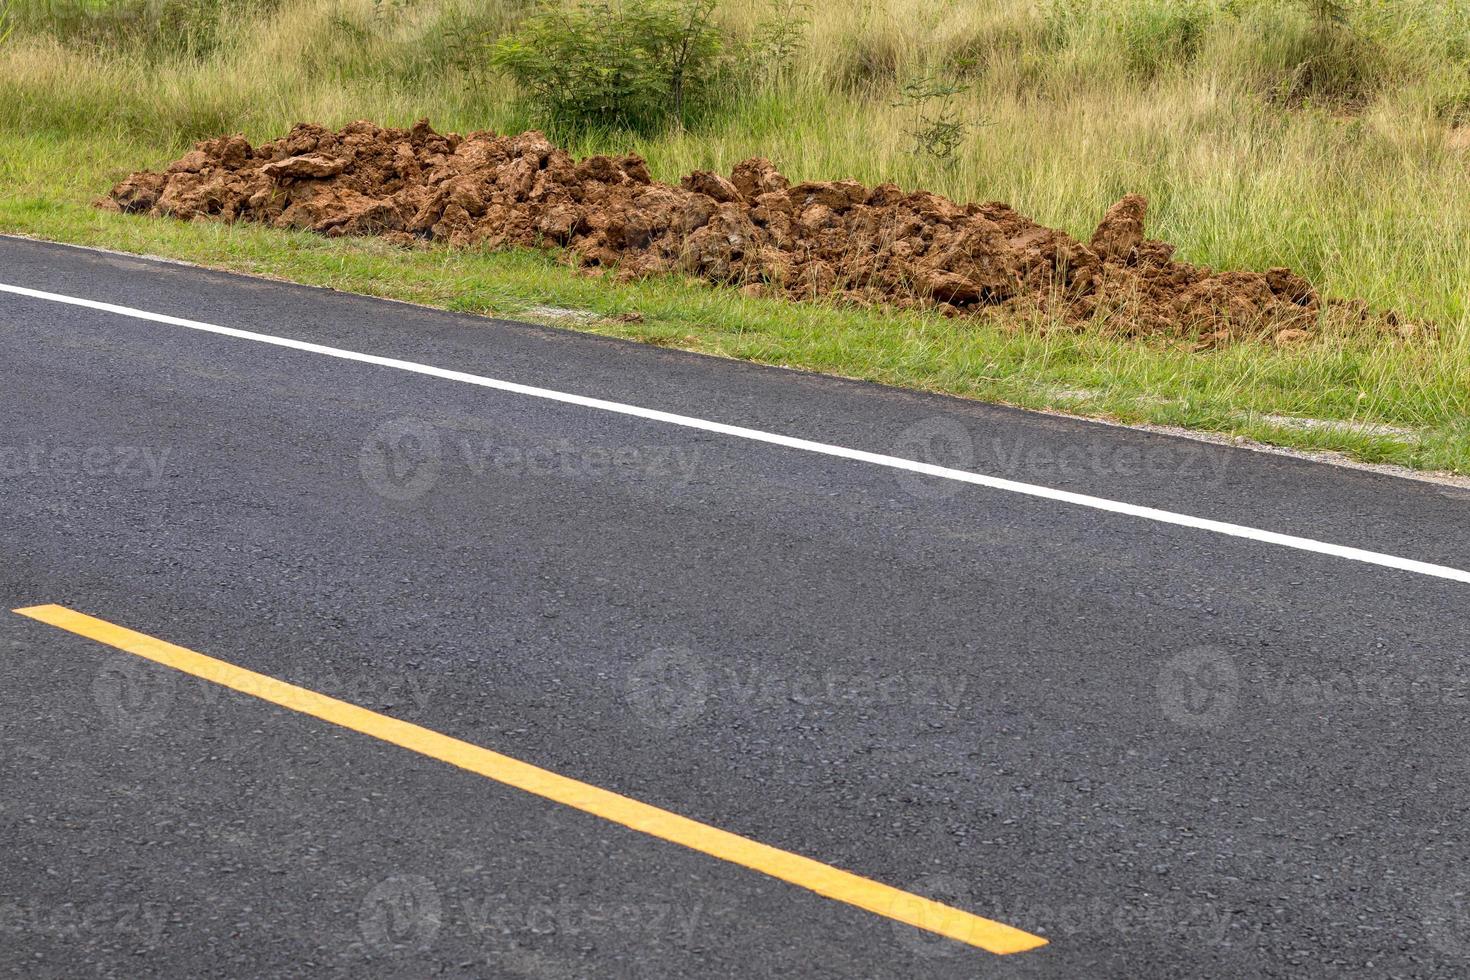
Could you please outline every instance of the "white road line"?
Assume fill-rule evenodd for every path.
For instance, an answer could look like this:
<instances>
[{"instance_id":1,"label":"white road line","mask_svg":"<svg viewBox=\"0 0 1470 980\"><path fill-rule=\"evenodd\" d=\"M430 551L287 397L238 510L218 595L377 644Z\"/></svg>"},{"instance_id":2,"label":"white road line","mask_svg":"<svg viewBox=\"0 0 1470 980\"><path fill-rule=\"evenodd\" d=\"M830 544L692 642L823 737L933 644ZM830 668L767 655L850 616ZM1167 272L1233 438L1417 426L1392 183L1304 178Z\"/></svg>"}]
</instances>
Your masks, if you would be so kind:
<instances>
[{"instance_id":1,"label":"white road line","mask_svg":"<svg viewBox=\"0 0 1470 980\"><path fill-rule=\"evenodd\" d=\"M0 291L109 313L420 374L463 383L686 427L985 487L1304 551L1470 584L1470 571L1326 542L966 471L621 403L505 381L447 369L207 323L128 307L0 283Z\"/></svg>"}]
</instances>

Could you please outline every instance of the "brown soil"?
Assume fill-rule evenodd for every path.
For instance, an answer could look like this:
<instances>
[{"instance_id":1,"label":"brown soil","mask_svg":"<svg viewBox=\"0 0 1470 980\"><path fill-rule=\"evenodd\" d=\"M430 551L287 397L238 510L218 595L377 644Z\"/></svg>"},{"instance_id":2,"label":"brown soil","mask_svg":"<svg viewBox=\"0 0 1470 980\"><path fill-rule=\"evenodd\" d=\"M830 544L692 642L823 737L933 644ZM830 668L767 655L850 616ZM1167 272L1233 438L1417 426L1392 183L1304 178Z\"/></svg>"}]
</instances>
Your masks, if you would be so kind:
<instances>
[{"instance_id":1,"label":"brown soil","mask_svg":"<svg viewBox=\"0 0 1470 980\"><path fill-rule=\"evenodd\" d=\"M907 193L891 183L870 188L852 180L792 184L764 158L740 162L730 176L695 171L677 187L653 181L639 156L572 158L535 131L514 136L438 134L423 120L408 131L356 122L335 133L316 125L298 124L287 136L253 148L241 135L205 141L161 173L138 172L118 184L101 204L121 210L191 219L249 220L332 235L377 235L406 245L430 239L461 247L555 246L579 264L615 268L623 277L678 272L795 299L835 297L902 306L934 306L955 315L1002 307L1051 314L1075 323L1100 322L1114 334L1195 337L1204 346L1244 335L1265 335L1296 343L1318 330L1321 300L1312 285L1288 269L1219 273L1172 259L1174 246L1145 238L1146 200L1132 194L1111 207L1086 244L997 203L961 205L926 191Z\"/></svg>"}]
</instances>

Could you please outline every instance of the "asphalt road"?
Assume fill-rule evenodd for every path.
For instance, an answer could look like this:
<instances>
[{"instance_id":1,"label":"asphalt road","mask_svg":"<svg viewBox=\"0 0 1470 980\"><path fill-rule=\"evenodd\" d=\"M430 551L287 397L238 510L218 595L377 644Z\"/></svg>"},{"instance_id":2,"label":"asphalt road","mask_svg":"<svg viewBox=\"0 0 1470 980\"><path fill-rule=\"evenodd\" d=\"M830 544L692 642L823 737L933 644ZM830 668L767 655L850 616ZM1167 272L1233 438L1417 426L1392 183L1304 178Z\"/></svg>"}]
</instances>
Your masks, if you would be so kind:
<instances>
[{"instance_id":1,"label":"asphalt road","mask_svg":"<svg viewBox=\"0 0 1470 980\"><path fill-rule=\"evenodd\" d=\"M936 936L28 619L0 614L0 970L9 976L1016 977L1463 976L1470 968L1470 757L1466 757L1470 584L517 393L0 292L0 593L9 609L53 602L1046 937L1048 946L1004 957ZM1470 495L1451 488L1100 425L101 253L0 238L0 283L307 341L1440 564L1470 569Z\"/></svg>"}]
</instances>

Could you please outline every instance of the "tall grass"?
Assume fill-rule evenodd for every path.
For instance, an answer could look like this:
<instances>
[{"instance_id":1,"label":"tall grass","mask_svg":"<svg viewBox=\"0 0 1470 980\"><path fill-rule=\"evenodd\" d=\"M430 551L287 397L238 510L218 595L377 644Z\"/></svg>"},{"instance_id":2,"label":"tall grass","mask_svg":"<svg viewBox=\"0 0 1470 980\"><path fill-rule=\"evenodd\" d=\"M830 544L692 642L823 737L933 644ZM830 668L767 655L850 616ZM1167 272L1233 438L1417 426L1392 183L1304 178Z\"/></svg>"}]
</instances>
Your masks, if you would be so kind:
<instances>
[{"instance_id":1,"label":"tall grass","mask_svg":"<svg viewBox=\"0 0 1470 980\"><path fill-rule=\"evenodd\" d=\"M1306 6L1281 0L967 0L840 0L812 6L809 37L792 70L767 78L695 130L640 138L617 134L585 137L584 151L636 145L662 177L762 153L801 177L846 176L926 185L961 199L1004 199L1042 220L1083 234L1112 199L1132 190L1154 202L1154 231L1179 243L1188 259L1221 266L1296 265L1331 291L1455 325L1467 317L1464 285L1470 265L1469 157L1453 147L1449 129L1470 107L1470 4L1460 0L1412 0L1368 6L1346 36L1372 56L1333 68L1336 49L1322 51ZM235 29L202 54L197 32L169 27L166 15L130 21L115 11L223 9L186 0L13 0L18 28L0 55L0 125L20 131L123 135L147 145L153 163L194 139L233 129L264 139L303 119L339 124L359 117L400 124L427 115L440 127L512 129L531 124L509 84L484 69L483 43L514 26L525 2L350 0L233 0ZM951 165L940 167L912 153L899 89L914 77L946 70L966 80L960 115L973 128ZM732 0L720 12L735 37L750 36L770 8L764 0ZM103 44L96 25L159 23L174 45L127 30ZM47 24L32 8L75 11Z\"/></svg>"},{"instance_id":2,"label":"tall grass","mask_svg":"<svg viewBox=\"0 0 1470 980\"><path fill-rule=\"evenodd\" d=\"M651 135L588 132L577 137L575 152L636 150L666 180L698 167L726 169L745 156L766 155L796 179L851 177L925 186L962 200L1004 200L1045 222L1085 236L1108 204L1129 191L1151 200L1151 233L1179 244L1181 258L1218 267L1295 266L1334 296L1353 297L1439 324L1443 340L1430 349L1324 354L1314 384L1341 387L1411 424L1470 416L1470 139L1458 127L1470 124L1470 0L1350 1L1347 24L1327 31L1300 0L830 0L810 5L797 56L782 71L752 72L750 84L692 126ZM122 153L91 164L83 179L93 195L132 168L159 165L195 139L235 130L261 141L304 119L334 125L360 118L401 125L427 115L439 128L515 130L536 124L509 82L486 69L485 43L515 28L532 4L525 0L227 0L206 5L185 0L9 0L11 34L0 46L0 132L31 139L102 142ZM952 160L936 161L913 151L911 111L898 106L905 84L936 75L964 84L957 111L968 132ZM771 14L770 0L730 0L720 5L721 24L737 42L756 38ZM128 4L171 13L128 26L108 27ZM22 177L43 196L61 178Z\"/></svg>"}]
</instances>

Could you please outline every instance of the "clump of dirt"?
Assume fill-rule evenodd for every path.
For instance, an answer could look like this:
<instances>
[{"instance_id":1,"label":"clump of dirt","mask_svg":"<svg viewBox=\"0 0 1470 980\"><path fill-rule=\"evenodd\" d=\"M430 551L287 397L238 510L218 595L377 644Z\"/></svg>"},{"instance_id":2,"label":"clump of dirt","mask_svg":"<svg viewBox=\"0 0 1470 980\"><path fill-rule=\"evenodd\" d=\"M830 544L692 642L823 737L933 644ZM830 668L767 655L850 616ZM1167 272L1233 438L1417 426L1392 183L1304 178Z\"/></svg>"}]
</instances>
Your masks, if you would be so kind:
<instances>
[{"instance_id":1,"label":"clump of dirt","mask_svg":"<svg viewBox=\"0 0 1470 980\"><path fill-rule=\"evenodd\" d=\"M997 203L962 205L926 191L905 192L893 183L869 187L853 180L793 184L766 159L744 160L729 176L698 170L674 186L654 181L641 157L593 156L578 162L537 131L516 135L436 133L425 119L410 129L387 129L359 121L336 132L311 124L296 125L286 137L253 147L239 135L204 141L161 173L137 172L117 185L101 204L121 210L190 219L247 220L330 235L377 235L406 245L428 240L461 247L554 246L578 264L606 267L627 278L674 271L796 300L829 297L900 306L936 306L952 316L1009 307L1080 323L1097 322L1114 333L1194 338L1202 347L1240 336L1265 335L1286 343L1308 338L1318 327L1323 301L1311 284L1288 269L1220 273L1173 259L1174 246L1145 238L1145 198L1131 194L1110 208L1086 244ZM1372 316L1354 306L1350 314L1366 321Z\"/></svg>"}]
</instances>

